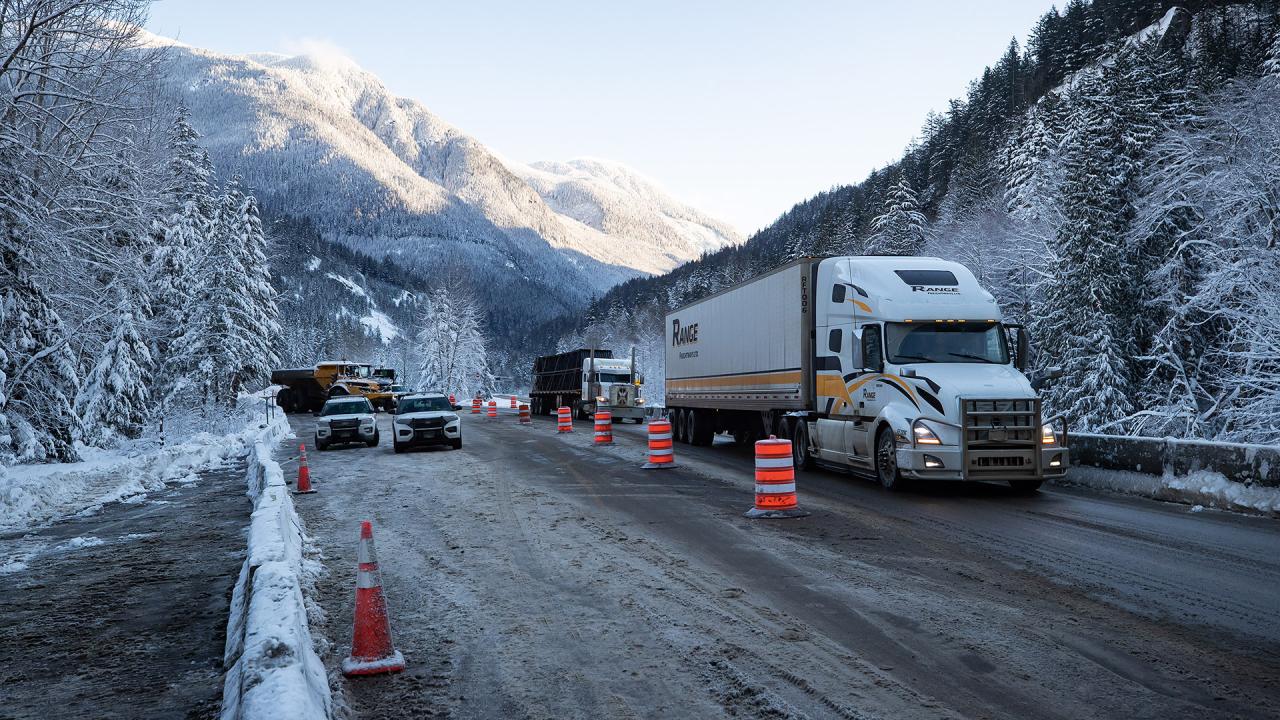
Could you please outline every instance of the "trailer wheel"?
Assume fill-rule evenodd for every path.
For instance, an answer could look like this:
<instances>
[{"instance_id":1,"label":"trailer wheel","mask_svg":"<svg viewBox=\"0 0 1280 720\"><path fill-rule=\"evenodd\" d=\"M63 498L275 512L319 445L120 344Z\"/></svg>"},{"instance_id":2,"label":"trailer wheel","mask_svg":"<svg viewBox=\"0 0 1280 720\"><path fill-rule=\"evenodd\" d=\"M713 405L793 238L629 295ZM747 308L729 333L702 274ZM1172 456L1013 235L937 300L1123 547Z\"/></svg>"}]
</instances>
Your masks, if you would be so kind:
<instances>
[{"instance_id":1,"label":"trailer wheel","mask_svg":"<svg viewBox=\"0 0 1280 720\"><path fill-rule=\"evenodd\" d=\"M295 412L293 397L290 389L286 387L280 390L276 396L276 405L281 408L284 413L289 414Z\"/></svg>"},{"instance_id":2,"label":"trailer wheel","mask_svg":"<svg viewBox=\"0 0 1280 720\"><path fill-rule=\"evenodd\" d=\"M896 441L893 433L887 426L881 428L877 435L875 460L877 475L882 486L890 490L898 490L904 488L905 482L899 471L896 458Z\"/></svg>"},{"instance_id":3,"label":"trailer wheel","mask_svg":"<svg viewBox=\"0 0 1280 720\"><path fill-rule=\"evenodd\" d=\"M713 444L715 435L713 422L710 411L702 410L694 410L690 412L691 423L688 432L690 443L695 446L709 446Z\"/></svg>"}]
</instances>

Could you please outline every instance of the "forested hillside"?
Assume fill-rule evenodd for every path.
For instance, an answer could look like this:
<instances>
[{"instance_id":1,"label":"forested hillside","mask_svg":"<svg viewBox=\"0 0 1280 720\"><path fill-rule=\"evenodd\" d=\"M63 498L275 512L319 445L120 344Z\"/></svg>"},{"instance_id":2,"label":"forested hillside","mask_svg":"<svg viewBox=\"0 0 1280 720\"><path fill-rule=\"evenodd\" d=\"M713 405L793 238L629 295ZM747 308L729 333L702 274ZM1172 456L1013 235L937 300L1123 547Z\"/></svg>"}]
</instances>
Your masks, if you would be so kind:
<instances>
[{"instance_id":1,"label":"forested hillside","mask_svg":"<svg viewBox=\"0 0 1280 720\"><path fill-rule=\"evenodd\" d=\"M1172 3L1074 0L1042 16L1024 47L1015 41L943 112L932 114L900 160L856 184L828 190L798 204L742 246L711 253L662 277L628 281L594 304L589 317L562 332L567 345L588 336L658 348L662 312L798 256L833 254L924 254L956 259L968 265L1001 301L1008 318L1032 326L1039 368L1061 366L1066 375L1046 392L1051 408L1069 414L1076 429L1268 442L1280 440L1280 149L1280 1Z\"/></svg>"}]
</instances>

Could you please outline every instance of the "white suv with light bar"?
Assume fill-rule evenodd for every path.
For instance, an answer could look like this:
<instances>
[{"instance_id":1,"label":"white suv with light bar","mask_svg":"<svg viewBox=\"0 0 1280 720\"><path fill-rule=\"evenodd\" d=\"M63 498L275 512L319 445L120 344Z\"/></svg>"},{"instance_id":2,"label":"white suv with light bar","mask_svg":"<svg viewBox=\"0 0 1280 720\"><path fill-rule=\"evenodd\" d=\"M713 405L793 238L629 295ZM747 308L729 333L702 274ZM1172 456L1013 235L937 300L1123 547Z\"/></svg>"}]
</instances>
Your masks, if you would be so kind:
<instances>
[{"instance_id":1,"label":"white suv with light bar","mask_svg":"<svg viewBox=\"0 0 1280 720\"><path fill-rule=\"evenodd\" d=\"M446 445L454 449L461 449L462 443L459 416L454 412L455 407L443 393L421 393L407 395L399 399L393 419L393 449L398 454L410 448L437 445Z\"/></svg>"},{"instance_id":2,"label":"white suv with light bar","mask_svg":"<svg viewBox=\"0 0 1280 720\"><path fill-rule=\"evenodd\" d=\"M323 451L336 444L361 443L373 448L379 444L380 436L373 407L366 398L358 396L344 396L327 400L317 415L315 431L315 445L317 449Z\"/></svg>"}]
</instances>

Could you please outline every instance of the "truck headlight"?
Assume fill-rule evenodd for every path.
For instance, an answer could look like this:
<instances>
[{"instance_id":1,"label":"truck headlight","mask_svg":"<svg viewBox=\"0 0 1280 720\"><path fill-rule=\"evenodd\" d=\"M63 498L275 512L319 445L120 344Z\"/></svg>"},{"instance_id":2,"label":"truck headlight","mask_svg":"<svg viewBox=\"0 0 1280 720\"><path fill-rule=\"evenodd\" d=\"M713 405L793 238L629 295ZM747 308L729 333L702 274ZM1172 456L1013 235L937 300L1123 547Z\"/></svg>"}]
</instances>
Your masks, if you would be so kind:
<instances>
[{"instance_id":1,"label":"truck headlight","mask_svg":"<svg viewBox=\"0 0 1280 720\"><path fill-rule=\"evenodd\" d=\"M642 405L645 403L645 399L641 398L637 398L634 400L634 404L638 405Z\"/></svg>"},{"instance_id":2,"label":"truck headlight","mask_svg":"<svg viewBox=\"0 0 1280 720\"><path fill-rule=\"evenodd\" d=\"M913 435L916 444L921 445L941 445L941 441L930 427L917 419L912 426Z\"/></svg>"},{"instance_id":3,"label":"truck headlight","mask_svg":"<svg viewBox=\"0 0 1280 720\"><path fill-rule=\"evenodd\" d=\"M1042 444L1049 446L1056 445L1057 443L1057 436L1055 430L1051 425L1046 424L1042 426Z\"/></svg>"},{"instance_id":4,"label":"truck headlight","mask_svg":"<svg viewBox=\"0 0 1280 720\"><path fill-rule=\"evenodd\" d=\"M607 403L607 398L602 396L598 396L594 399L599 403Z\"/></svg>"}]
</instances>

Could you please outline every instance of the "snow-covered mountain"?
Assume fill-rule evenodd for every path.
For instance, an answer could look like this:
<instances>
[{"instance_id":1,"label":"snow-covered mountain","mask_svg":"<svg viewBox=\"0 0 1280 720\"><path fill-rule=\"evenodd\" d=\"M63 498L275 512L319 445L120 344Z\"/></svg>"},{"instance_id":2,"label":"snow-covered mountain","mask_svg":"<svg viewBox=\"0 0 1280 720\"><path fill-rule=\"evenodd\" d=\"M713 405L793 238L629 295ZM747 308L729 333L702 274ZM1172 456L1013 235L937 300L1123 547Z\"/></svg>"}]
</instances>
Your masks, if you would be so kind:
<instances>
[{"instance_id":1,"label":"snow-covered mountain","mask_svg":"<svg viewBox=\"0 0 1280 720\"><path fill-rule=\"evenodd\" d=\"M716 220L672 198L655 183L622 164L605 160L583 158L564 162L541 161L526 166L508 162L508 167L528 183L553 210L611 236L645 238L674 266L724 246L727 240L738 238L737 231L726 223Z\"/></svg>"},{"instance_id":2,"label":"snow-covered mountain","mask_svg":"<svg viewBox=\"0 0 1280 720\"><path fill-rule=\"evenodd\" d=\"M272 54L226 55L154 38L172 54L167 83L174 100L187 106L217 167L243 173L270 215L307 216L326 235L374 257L386 256L418 270L463 273L480 284L502 284L527 297L537 294L570 306L621 281L642 274L664 272L707 251L742 241L733 228L678 202L642 176L618 164L591 160L524 165L508 162L470 136L439 118L416 100L396 97L374 76L347 59L326 54L291 56Z\"/></svg>"}]
</instances>

